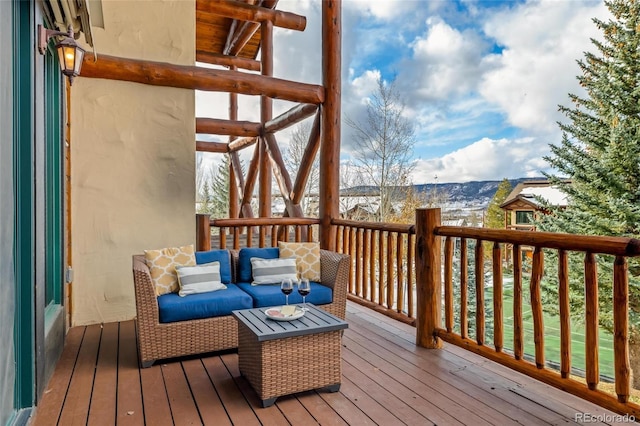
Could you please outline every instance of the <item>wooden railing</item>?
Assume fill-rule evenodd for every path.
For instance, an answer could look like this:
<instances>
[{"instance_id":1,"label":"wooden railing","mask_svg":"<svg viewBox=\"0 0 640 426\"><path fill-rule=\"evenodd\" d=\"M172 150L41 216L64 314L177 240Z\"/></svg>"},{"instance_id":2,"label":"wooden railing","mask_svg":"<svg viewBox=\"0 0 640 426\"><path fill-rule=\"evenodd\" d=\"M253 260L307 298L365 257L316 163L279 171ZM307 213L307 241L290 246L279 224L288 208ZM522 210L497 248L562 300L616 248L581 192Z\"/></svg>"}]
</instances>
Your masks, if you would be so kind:
<instances>
[{"instance_id":1,"label":"wooden railing","mask_svg":"<svg viewBox=\"0 0 640 426\"><path fill-rule=\"evenodd\" d=\"M349 299L409 324L415 324L415 296L413 291L415 283L415 227L411 225L355 221L335 219L331 222L337 229L336 247L332 250L350 255L352 265L348 291Z\"/></svg>"},{"instance_id":2,"label":"wooden railing","mask_svg":"<svg viewBox=\"0 0 640 426\"><path fill-rule=\"evenodd\" d=\"M232 248L237 250L242 247L278 247L278 241L294 241L298 242L314 240L314 230L320 222L317 218L254 218L232 219L210 219L209 215L197 214L196 219L196 249L200 251L209 250L213 248ZM217 237L218 242L217 247L212 247L212 237ZM228 239L232 239L230 247L228 247Z\"/></svg>"},{"instance_id":3,"label":"wooden railing","mask_svg":"<svg viewBox=\"0 0 640 426\"><path fill-rule=\"evenodd\" d=\"M586 236L554 233L440 226L440 209L419 209L416 214L417 333L417 345L433 348L441 347L442 340L482 355L504 365L612 410L640 418L640 405L630 402L629 325L629 304L627 258L640 256L640 239ZM586 384L571 378L571 345L569 299L569 252L584 252L585 351L586 361ZM541 286L544 270L544 249L557 251L560 325L561 330L560 347L561 351L560 372L547 368L545 360L545 338ZM613 342L616 397L598 389L599 381L599 297L611 297L613 302L614 335ZM512 246L514 283L513 320L514 338L512 351L505 351L503 337L503 278L502 251L505 244ZM527 361L524 356L523 315L523 268L521 251L523 246L533 247L529 292L535 348L534 362ZM485 342L484 265L484 248L488 241L492 247L491 262L493 273L493 342ZM613 255L613 295L598 295L597 254ZM475 336L468 336L466 312L467 308L466 289L469 272L474 273L476 297ZM460 241L458 258L460 275L460 324L454 324L455 297L453 279L455 238ZM475 272L467 270L467 240L475 243L474 253L468 253L475 259ZM444 304L444 327L441 322L441 311ZM454 331L456 325L460 333Z\"/></svg>"}]
</instances>

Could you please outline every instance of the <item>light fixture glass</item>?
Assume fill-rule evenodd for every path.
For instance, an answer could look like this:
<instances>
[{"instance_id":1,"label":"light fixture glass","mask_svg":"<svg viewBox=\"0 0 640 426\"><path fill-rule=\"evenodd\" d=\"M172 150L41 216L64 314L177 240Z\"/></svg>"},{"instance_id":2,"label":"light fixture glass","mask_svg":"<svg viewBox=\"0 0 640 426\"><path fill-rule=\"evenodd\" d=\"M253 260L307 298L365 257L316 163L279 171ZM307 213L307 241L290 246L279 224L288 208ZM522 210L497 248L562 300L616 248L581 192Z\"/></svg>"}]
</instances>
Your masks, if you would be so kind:
<instances>
[{"instance_id":1,"label":"light fixture glass","mask_svg":"<svg viewBox=\"0 0 640 426\"><path fill-rule=\"evenodd\" d=\"M73 38L73 32L70 26L67 34L59 31L48 30L40 25L38 26L39 44L39 50L42 55L46 52L47 45L49 38L56 36L64 36L55 46L58 54L59 63L62 73L68 77L71 86L74 78L79 75L82 65L85 51L76 42Z\"/></svg>"}]
</instances>

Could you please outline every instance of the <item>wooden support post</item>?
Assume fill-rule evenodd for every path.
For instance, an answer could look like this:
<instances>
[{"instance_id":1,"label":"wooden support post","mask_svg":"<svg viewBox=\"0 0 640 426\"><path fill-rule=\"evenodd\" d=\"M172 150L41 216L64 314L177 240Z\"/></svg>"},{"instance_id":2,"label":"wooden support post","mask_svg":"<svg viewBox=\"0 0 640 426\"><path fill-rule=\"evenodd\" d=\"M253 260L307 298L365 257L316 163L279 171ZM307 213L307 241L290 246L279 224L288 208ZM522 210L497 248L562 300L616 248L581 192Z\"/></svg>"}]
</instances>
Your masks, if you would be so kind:
<instances>
[{"instance_id":1,"label":"wooden support post","mask_svg":"<svg viewBox=\"0 0 640 426\"><path fill-rule=\"evenodd\" d=\"M206 251L211 250L211 236L210 215L206 214L196 214L196 251Z\"/></svg>"},{"instance_id":2,"label":"wooden support post","mask_svg":"<svg viewBox=\"0 0 640 426\"><path fill-rule=\"evenodd\" d=\"M271 211L272 199L271 195L272 173L270 160L268 155L267 142L264 137L261 137L259 148L260 155L259 160L260 173L259 174L259 217L271 217ZM261 23L261 53L262 75L270 78L273 74L273 24L270 20ZM273 101L268 97L263 95L261 98L261 122L263 129L266 122L271 121L273 113L272 109Z\"/></svg>"},{"instance_id":3,"label":"wooden support post","mask_svg":"<svg viewBox=\"0 0 640 426\"><path fill-rule=\"evenodd\" d=\"M416 276L417 298L416 341L416 345L428 348L440 348L442 344L441 340L436 336L437 330L441 328L441 292L442 288L441 275L441 238L434 233L435 229L441 225L441 209L416 209Z\"/></svg>"},{"instance_id":4,"label":"wooden support post","mask_svg":"<svg viewBox=\"0 0 640 426\"><path fill-rule=\"evenodd\" d=\"M302 209L299 204L293 204L290 197L292 186L291 179L284 163L274 135L272 134L266 134L263 139L269 157L271 161L271 167L276 178L276 180L285 203L287 216L292 217L303 217ZM306 238L306 232L304 232L304 238Z\"/></svg>"},{"instance_id":5,"label":"wooden support post","mask_svg":"<svg viewBox=\"0 0 640 426\"><path fill-rule=\"evenodd\" d=\"M339 188L340 154L341 95L341 32L342 0L324 0L322 4L322 21L323 83L325 90L325 101L323 107L321 156L320 163L320 206L319 217L321 222L320 229L320 244L322 248L329 249L335 245L336 236L335 231L331 224L331 219L339 217Z\"/></svg>"}]
</instances>

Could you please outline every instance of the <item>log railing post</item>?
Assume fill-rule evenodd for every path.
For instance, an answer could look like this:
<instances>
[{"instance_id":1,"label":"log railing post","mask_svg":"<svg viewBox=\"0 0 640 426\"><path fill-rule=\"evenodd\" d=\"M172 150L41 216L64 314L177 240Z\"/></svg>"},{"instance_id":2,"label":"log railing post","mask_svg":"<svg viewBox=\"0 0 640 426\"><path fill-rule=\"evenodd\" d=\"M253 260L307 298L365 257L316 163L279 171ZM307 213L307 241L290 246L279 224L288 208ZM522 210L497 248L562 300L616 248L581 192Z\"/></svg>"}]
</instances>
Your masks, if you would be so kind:
<instances>
[{"instance_id":1,"label":"log railing post","mask_svg":"<svg viewBox=\"0 0 640 426\"><path fill-rule=\"evenodd\" d=\"M206 251L211 250L211 236L210 215L206 214L196 214L196 251Z\"/></svg>"},{"instance_id":2,"label":"log railing post","mask_svg":"<svg viewBox=\"0 0 640 426\"><path fill-rule=\"evenodd\" d=\"M416 276L417 298L416 345L428 348L440 348L442 344L435 331L441 327L441 238L434 233L435 229L441 225L441 209L416 209Z\"/></svg>"}]
</instances>

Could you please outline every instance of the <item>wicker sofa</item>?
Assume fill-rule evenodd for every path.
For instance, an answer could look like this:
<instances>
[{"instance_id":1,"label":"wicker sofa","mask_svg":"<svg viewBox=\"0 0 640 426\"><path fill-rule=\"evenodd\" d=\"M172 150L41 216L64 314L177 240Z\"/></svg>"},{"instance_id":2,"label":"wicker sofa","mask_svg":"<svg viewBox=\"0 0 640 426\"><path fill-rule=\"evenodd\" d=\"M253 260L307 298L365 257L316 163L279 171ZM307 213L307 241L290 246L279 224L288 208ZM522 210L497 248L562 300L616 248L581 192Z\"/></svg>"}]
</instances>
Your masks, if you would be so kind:
<instances>
[{"instance_id":1,"label":"wicker sofa","mask_svg":"<svg viewBox=\"0 0 640 426\"><path fill-rule=\"evenodd\" d=\"M205 353L234 348L238 346L238 331L237 322L231 315L227 315L173 322L160 322L160 315L158 301L147 264L143 255L133 255L133 272L137 318L137 339L140 365L145 368L151 366L156 360ZM325 250L320 250L321 272L321 284L332 289L333 302L318 306L339 317L344 319L346 311L346 298L350 263L349 256ZM237 251L230 250L232 274L234 283L238 275L239 264Z\"/></svg>"}]
</instances>

